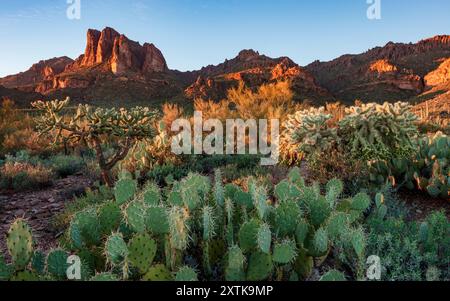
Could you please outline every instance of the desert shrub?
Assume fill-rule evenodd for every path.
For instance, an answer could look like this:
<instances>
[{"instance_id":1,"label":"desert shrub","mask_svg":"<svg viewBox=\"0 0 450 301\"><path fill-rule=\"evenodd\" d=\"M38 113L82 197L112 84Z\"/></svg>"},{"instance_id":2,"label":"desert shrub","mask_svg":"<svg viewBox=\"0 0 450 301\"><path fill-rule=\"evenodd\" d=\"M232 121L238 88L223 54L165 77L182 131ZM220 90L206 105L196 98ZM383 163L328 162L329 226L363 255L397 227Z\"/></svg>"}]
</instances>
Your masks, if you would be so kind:
<instances>
[{"instance_id":1,"label":"desert shrub","mask_svg":"<svg viewBox=\"0 0 450 301\"><path fill-rule=\"evenodd\" d=\"M187 168L182 166L178 166L168 163L169 164L156 165L153 169L149 171L147 175L148 179L157 183L160 185L164 185L168 182L172 182L174 180L178 181L185 177L189 172Z\"/></svg>"},{"instance_id":2,"label":"desert shrub","mask_svg":"<svg viewBox=\"0 0 450 301\"><path fill-rule=\"evenodd\" d=\"M195 111L202 111L204 119L217 119L222 120L238 118L247 119L277 119L284 120L287 115L296 111L301 107L293 101L293 93L291 89L291 83L287 81L261 85L256 91L246 87L241 83L238 87L228 90L226 99L220 102L216 102L200 99L196 99L194 105Z\"/></svg>"},{"instance_id":3,"label":"desert shrub","mask_svg":"<svg viewBox=\"0 0 450 301\"><path fill-rule=\"evenodd\" d=\"M54 171L59 177L65 177L76 174L82 170L86 165L82 157L75 156L59 155L52 157L48 160L48 164Z\"/></svg>"},{"instance_id":4,"label":"desert shrub","mask_svg":"<svg viewBox=\"0 0 450 301\"><path fill-rule=\"evenodd\" d=\"M34 129L30 128L19 130L5 136L3 143L3 148L4 152L11 153L24 149L28 150L31 154L38 155L48 155L53 152L57 151L57 148L51 146L50 140L40 136Z\"/></svg>"},{"instance_id":5,"label":"desert shrub","mask_svg":"<svg viewBox=\"0 0 450 301\"><path fill-rule=\"evenodd\" d=\"M367 226L369 234L367 241L367 254L379 256L381 258L382 274L382 280L389 281L410 281L433 280L448 280L450 276L448 268L448 264L450 259L450 222L443 212L434 212L420 225L415 222L408 222L405 218L404 211L400 214L396 213L392 214L389 208L386 215L368 219ZM435 279L430 279L432 271L433 272Z\"/></svg>"},{"instance_id":6,"label":"desert shrub","mask_svg":"<svg viewBox=\"0 0 450 301\"><path fill-rule=\"evenodd\" d=\"M2 166L0 170L0 188L5 189L11 189L15 191L21 191L31 189L36 189L41 188L47 186L51 183L53 175L52 170L42 165L33 165L29 163L8 162Z\"/></svg>"},{"instance_id":7,"label":"desert shrub","mask_svg":"<svg viewBox=\"0 0 450 301\"><path fill-rule=\"evenodd\" d=\"M419 232L420 234L419 238L421 243L421 245L428 268L432 268L433 267L438 268L442 271L441 276L441 280L450 280L450 272L449 268L450 258L450 222L443 211L435 212L429 215L427 219L421 224Z\"/></svg>"},{"instance_id":8,"label":"desert shrub","mask_svg":"<svg viewBox=\"0 0 450 301\"><path fill-rule=\"evenodd\" d=\"M239 180L253 176L258 177L263 175L267 175L267 167L258 166L242 168L239 168L239 165L235 164L230 164L221 168L222 173L223 175L223 179L227 182L243 182Z\"/></svg>"},{"instance_id":9,"label":"desert shrub","mask_svg":"<svg viewBox=\"0 0 450 301\"><path fill-rule=\"evenodd\" d=\"M389 220L372 222L371 229L368 238L368 253L379 256L381 260L382 272L382 280L389 281L418 281L422 280L423 266L424 262L423 257L420 251L416 231L400 219L387 219Z\"/></svg>"},{"instance_id":10,"label":"desert shrub","mask_svg":"<svg viewBox=\"0 0 450 301\"><path fill-rule=\"evenodd\" d=\"M326 151L317 156L310 158L306 162L310 179L325 184L329 179L336 178L340 178L345 182L346 192L350 194L355 193L366 186L366 179L368 176L368 168L366 163L353 159L347 153L343 152L336 148L331 149Z\"/></svg>"},{"instance_id":11,"label":"desert shrub","mask_svg":"<svg viewBox=\"0 0 450 301\"><path fill-rule=\"evenodd\" d=\"M180 157L180 164L174 164L170 162L162 164L155 165L147 174L148 179L152 180L160 185L164 185L167 183L167 179L172 180L179 180L187 175L191 172L206 174L213 174L214 170L221 168L225 179L232 181L236 179L249 176L253 174L258 174L262 173L260 165L260 157L251 155L238 155L234 156L224 155L214 155L210 156L206 155L189 155Z\"/></svg>"},{"instance_id":12,"label":"desert shrub","mask_svg":"<svg viewBox=\"0 0 450 301\"><path fill-rule=\"evenodd\" d=\"M214 155L210 156L202 155L195 155L191 156L188 156L188 160L187 164L191 171L205 174L212 173L215 169L229 165L235 165L239 169L250 169L255 167L260 164L260 157L253 155L236 155L232 156L228 155Z\"/></svg>"},{"instance_id":13,"label":"desert shrub","mask_svg":"<svg viewBox=\"0 0 450 301\"><path fill-rule=\"evenodd\" d=\"M7 154L5 157L5 162L12 163L27 163L33 165L41 164L44 162L37 156L29 154L31 153L27 150L21 150L14 154Z\"/></svg>"},{"instance_id":14,"label":"desert shrub","mask_svg":"<svg viewBox=\"0 0 450 301\"><path fill-rule=\"evenodd\" d=\"M43 137L39 137L38 133L34 130L35 124L33 118L22 111L18 110L12 101L8 100L4 100L0 109L0 154L14 153L25 149L34 155L43 155L48 154L54 151L49 140Z\"/></svg>"}]
</instances>

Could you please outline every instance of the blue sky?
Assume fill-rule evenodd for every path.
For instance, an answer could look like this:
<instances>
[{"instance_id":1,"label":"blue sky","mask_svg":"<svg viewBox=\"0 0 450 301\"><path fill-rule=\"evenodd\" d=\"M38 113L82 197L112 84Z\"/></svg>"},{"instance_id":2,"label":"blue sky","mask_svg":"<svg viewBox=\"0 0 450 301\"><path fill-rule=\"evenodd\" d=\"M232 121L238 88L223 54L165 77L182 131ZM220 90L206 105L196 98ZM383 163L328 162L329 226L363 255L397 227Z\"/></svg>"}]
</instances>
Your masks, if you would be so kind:
<instances>
[{"instance_id":1,"label":"blue sky","mask_svg":"<svg viewBox=\"0 0 450 301\"><path fill-rule=\"evenodd\" d=\"M439 34L450 34L450 0L381 0L382 20L368 20L366 13L368 7L367 0L314 0L309 1L293 0L105 0L81 0L81 20L69 20L66 16L67 0L0 0L0 39L2 43L0 50L0 76L24 71L39 60L65 55L75 58L84 52L86 29L91 28L101 29L109 25L134 40L153 43L162 50L170 68L181 70L193 70L209 64L216 64L233 57L242 49L251 48L272 57L288 56L303 66L317 59L324 61L332 59L346 53L359 53L375 46L383 45L390 41L403 42L413 42Z\"/></svg>"}]
</instances>

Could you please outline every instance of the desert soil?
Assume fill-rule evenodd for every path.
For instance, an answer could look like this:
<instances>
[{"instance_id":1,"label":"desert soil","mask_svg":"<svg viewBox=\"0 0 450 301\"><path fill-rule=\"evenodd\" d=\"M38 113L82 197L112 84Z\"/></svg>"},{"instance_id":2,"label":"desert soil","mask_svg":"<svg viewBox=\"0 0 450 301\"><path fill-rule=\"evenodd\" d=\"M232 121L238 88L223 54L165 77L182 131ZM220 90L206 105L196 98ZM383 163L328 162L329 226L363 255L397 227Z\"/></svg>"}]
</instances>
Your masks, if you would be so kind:
<instances>
[{"instance_id":1,"label":"desert soil","mask_svg":"<svg viewBox=\"0 0 450 301\"><path fill-rule=\"evenodd\" d=\"M38 191L14 193L10 194L4 193L0 193L0 254L4 254L6 247L6 236L10 223L17 218L25 218L31 227L36 247L41 250L46 251L56 246L57 237L62 233L52 225L52 220L57 214L62 212L66 203L83 194L87 188L93 185L92 180L82 175L76 175L55 181L51 187Z\"/></svg>"}]
</instances>

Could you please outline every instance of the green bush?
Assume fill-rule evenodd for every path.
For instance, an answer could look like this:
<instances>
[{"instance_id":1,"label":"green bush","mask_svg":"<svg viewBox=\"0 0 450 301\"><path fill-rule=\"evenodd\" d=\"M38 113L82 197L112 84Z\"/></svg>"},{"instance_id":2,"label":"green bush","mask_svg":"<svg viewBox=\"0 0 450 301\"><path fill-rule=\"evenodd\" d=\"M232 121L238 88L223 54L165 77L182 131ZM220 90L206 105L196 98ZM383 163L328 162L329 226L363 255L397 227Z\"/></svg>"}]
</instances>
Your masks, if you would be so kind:
<instances>
[{"instance_id":1,"label":"green bush","mask_svg":"<svg viewBox=\"0 0 450 301\"><path fill-rule=\"evenodd\" d=\"M423 224L419 225L414 222L407 222L402 218L390 217L389 215L386 219L378 218L370 219L368 223L368 229L369 233L367 243L367 254L376 255L381 258L382 272L382 280L389 281L418 281L427 280L427 274L431 271L438 271L439 279L434 280L449 280L450 276L448 268L448 264L450 261L450 222L443 212L436 212L431 214Z\"/></svg>"},{"instance_id":2,"label":"green bush","mask_svg":"<svg viewBox=\"0 0 450 301\"><path fill-rule=\"evenodd\" d=\"M73 156L58 155L53 157L48 160L48 164L55 172L58 176L63 178L69 176L73 175L81 171L85 167L85 163L81 157Z\"/></svg>"},{"instance_id":3,"label":"green bush","mask_svg":"<svg viewBox=\"0 0 450 301\"><path fill-rule=\"evenodd\" d=\"M184 177L187 176L188 172L187 168L183 166L176 166L170 163L168 164L160 165L156 165L147 175L150 181L153 181L162 186L167 184L167 182L176 181L180 180Z\"/></svg>"}]
</instances>

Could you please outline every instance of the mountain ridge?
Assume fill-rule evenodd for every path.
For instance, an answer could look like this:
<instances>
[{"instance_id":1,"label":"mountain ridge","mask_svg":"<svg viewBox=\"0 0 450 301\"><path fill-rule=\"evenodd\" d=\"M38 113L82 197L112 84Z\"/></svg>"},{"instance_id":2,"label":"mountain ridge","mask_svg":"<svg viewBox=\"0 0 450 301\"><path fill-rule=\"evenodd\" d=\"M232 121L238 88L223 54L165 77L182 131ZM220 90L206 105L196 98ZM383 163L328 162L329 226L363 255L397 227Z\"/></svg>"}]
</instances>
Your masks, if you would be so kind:
<instances>
[{"instance_id":1,"label":"mountain ridge","mask_svg":"<svg viewBox=\"0 0 450 301\"><path fill-rule=\"evenodd\" d=\"M209 65L197 70L184 72L169 69L163 53L152 43L141 44L131 40L112 28L106 27L102 31L91 29L87 31L85 52L75 59L63 57L40 61L24 72L0 78L1 91L0 97L8 97L12 94L22 96L26 93L46 99L69 96L79 102L89 101L103 103L108 103L113 98L118 98L124 103L136 101L149 104L154 100L181 98L188 100L198 98L217 100L224 98L228 89L242 84L254 90L263 84L289 80L297 101L308 101L317 104L339 100L345 103L351 103L357 99L380 102L410 99L422 95L439 86L448 87L447 83L450 79L450 35L440 35L413 43L399 43L389 42L385 46L372 48L362 54L347 54L327 62L316 61L304 67L297 64L288 57L271 58L251 49L244 49L233 58L216 65Z\"/></svg>"}]
</instances>

